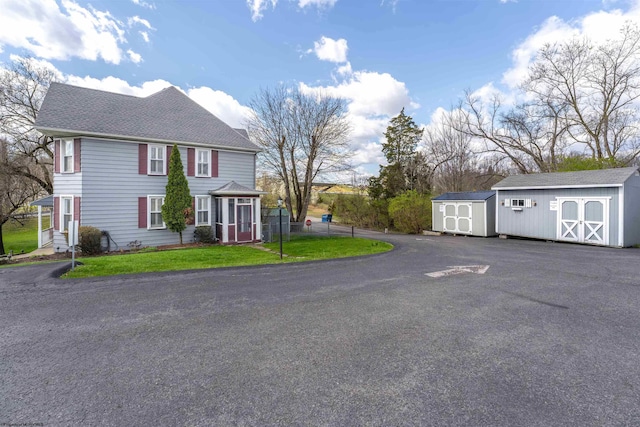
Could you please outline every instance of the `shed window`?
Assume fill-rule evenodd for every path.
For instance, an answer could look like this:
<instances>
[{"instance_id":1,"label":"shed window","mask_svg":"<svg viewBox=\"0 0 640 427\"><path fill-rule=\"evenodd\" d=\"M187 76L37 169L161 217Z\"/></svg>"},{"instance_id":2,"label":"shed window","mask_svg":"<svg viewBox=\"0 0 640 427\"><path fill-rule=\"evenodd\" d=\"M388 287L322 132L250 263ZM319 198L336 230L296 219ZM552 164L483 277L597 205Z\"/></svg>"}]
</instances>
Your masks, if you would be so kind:
<instances>
[{"instance_id":1,"label":"shed window","mask_svg":"<svg viewBox=\"0 0 640 427\"><path fill-rule=\"evenodd\" d=\"M532 199L506 199L505 202L505 206L508 207L510 206L514 208L522 207L531 208L532 206Z\"/></svg>"}]
</instances>

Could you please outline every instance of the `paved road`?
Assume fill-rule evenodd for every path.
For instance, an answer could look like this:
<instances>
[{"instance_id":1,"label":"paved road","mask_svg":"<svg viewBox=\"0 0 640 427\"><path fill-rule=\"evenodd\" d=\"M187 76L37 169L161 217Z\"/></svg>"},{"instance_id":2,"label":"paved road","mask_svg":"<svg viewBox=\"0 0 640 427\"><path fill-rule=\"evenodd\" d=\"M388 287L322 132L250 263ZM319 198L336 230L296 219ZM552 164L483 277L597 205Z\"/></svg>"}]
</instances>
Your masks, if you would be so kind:
<instances>
[{"instance_id":1,"label":"paved road","mask_svg":"<svg viewBox=\"0 0 640 427\"><path fill-rule=\"evenodd\" d=\"M253 268L241 268L83 280L51 280L45 267L0 270L0 423L41 423L45 425L260 425L466 425L471 426L640 425L640 250L603 248L542 242L474 238L382 235L397 246L391 253L355 259ZM491 265L484 275L464 274L433 278L424 274L457 265Z\"/></svg>"}]
</instances>

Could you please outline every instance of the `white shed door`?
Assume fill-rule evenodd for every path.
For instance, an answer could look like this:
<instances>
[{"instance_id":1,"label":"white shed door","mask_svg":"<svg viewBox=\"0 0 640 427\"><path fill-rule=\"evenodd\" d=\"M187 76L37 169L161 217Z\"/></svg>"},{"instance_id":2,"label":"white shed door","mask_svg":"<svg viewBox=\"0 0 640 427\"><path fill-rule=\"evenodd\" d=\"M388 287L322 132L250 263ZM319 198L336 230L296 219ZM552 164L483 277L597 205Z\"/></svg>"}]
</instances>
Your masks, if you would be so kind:
<instances>
[{"instance_id":1,"label":"white shed door","mask_svg":"<svg viewBox=\"0 0 640 427\"><path fill-rule=\"evenodd\" d=\"M447 232L465 234L472 234L472 203L456 202L451 202L449 203L444 203L443 231Z\"/></svg>"},{"instance_id":2,"label":"white shed door","mask_svg":"<svg viewBox=\"0 0 640 427\"><path fill-rule=\"evenodd\" d=\"M609 229L609 199L605 198L574 198L570 199L559 199L558 222L558 232L557 236L559 240L608 245L609 241L608 233Z\"/></svg>"}]
</instances>

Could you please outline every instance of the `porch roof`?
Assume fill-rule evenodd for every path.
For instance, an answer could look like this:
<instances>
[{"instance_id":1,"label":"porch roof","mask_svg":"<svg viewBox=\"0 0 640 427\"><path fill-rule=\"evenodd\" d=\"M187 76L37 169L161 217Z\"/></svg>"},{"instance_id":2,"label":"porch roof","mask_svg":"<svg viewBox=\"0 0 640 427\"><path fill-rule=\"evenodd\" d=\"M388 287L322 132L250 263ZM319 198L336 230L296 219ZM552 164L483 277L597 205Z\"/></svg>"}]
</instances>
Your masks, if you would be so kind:
<instances>
[{"instance_id":1,"label":"porch roof","mask_svg":"<svg viewBox=\"0 0 640 427\"><path fill-rule=\"evenodd\" d=\"M253 189L249 188L237 183L234 181L230 181L230 182L216 189L209 191L209 194L215 196L259 196L267 193L266 192Z\"/></svg>"},{"instance_id":2,"label":"porch roof","mask_svg":"<svg viewBox=\"0 0 640 427\"><path fill-rule=\"evenodd\" d=\"M53 199L53 195L48 195L48 196L41 198L30 203L31 206L54 207Z\"/></svg>"}]
</instances>

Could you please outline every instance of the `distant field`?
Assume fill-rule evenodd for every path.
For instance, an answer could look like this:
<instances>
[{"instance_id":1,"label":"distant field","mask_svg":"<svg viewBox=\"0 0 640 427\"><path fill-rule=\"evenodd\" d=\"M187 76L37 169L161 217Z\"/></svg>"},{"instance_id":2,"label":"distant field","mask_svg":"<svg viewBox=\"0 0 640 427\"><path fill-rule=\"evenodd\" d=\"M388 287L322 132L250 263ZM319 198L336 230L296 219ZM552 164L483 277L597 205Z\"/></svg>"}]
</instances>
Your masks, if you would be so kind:
<instances>
[{"instance_id":1,"label":"distant field","mask_svg":"<svg viewBox=\"0 0 640 427\"><path fill-rule=\"evenodd\" d=\"M37 217L26 219L23 226L16 221L9 221L2 226L2 233L5 252L7 253L12 250L14 254L27 253L37 249L37 244L38 240L37 233L38 228L37 221ZM44 227L47 227L48 218L43 218Z\"/></svg>"}]
</instances>

